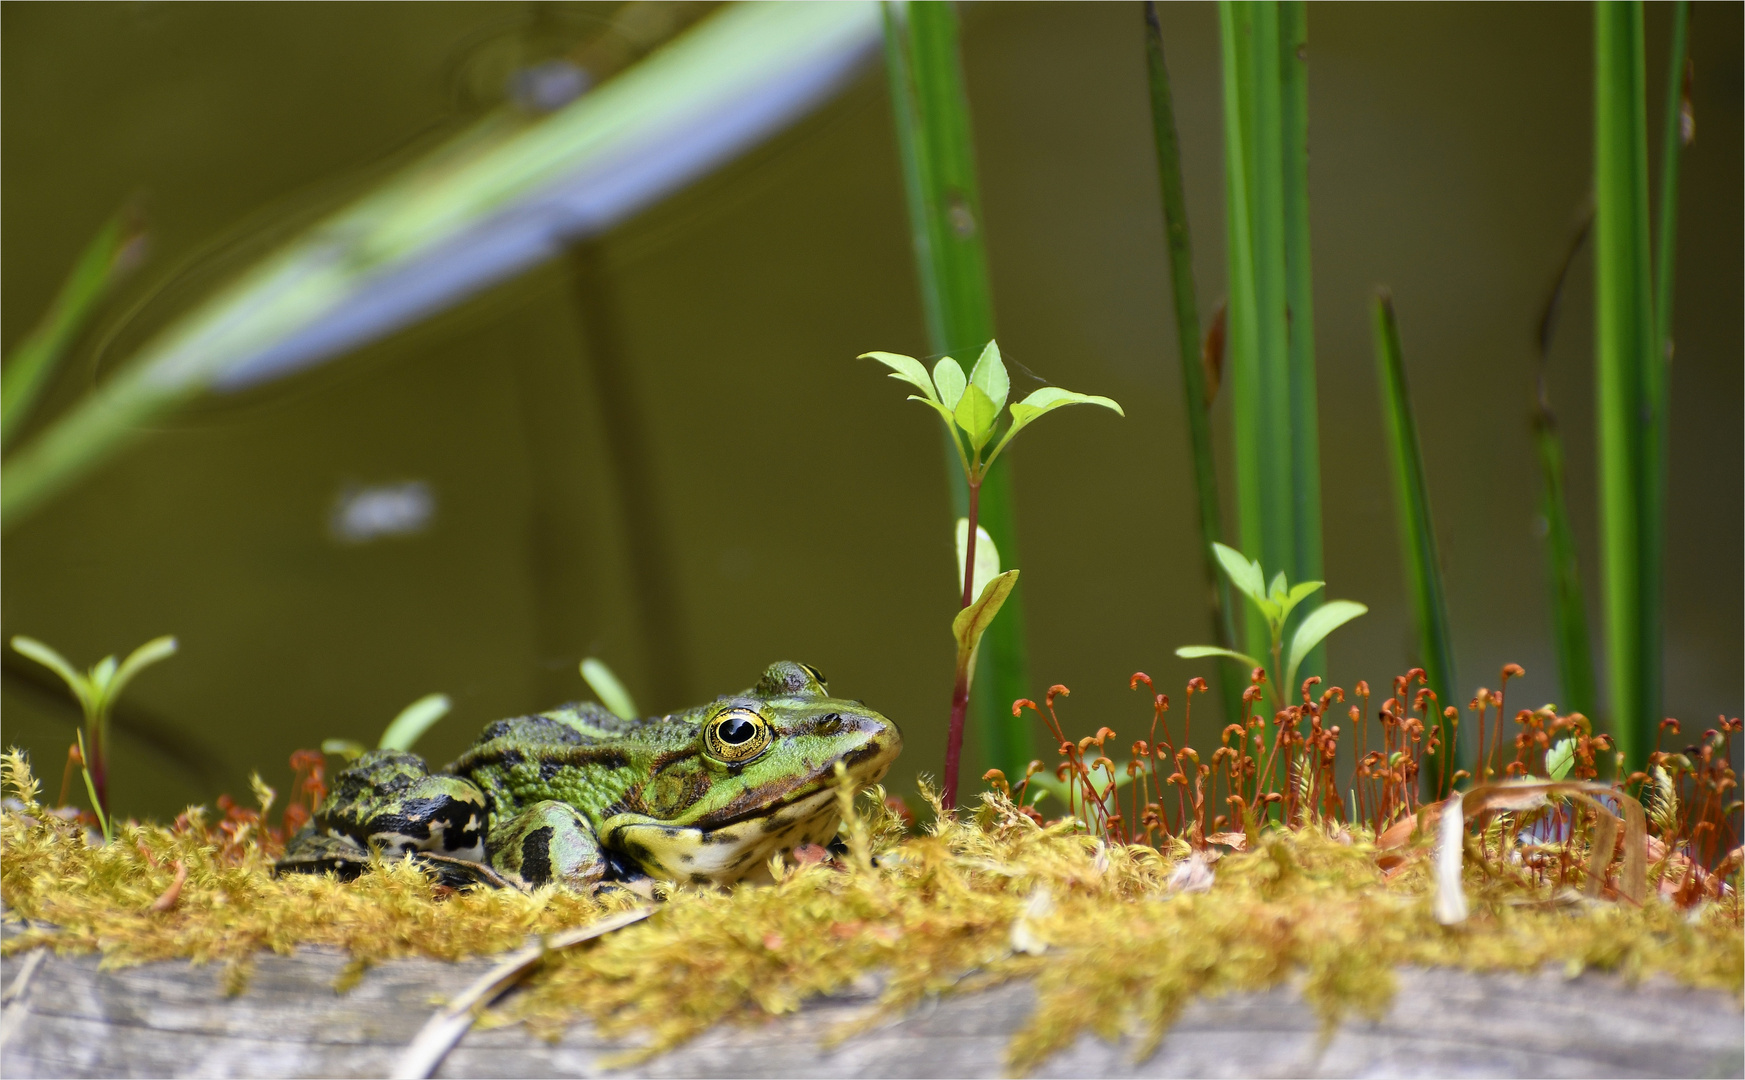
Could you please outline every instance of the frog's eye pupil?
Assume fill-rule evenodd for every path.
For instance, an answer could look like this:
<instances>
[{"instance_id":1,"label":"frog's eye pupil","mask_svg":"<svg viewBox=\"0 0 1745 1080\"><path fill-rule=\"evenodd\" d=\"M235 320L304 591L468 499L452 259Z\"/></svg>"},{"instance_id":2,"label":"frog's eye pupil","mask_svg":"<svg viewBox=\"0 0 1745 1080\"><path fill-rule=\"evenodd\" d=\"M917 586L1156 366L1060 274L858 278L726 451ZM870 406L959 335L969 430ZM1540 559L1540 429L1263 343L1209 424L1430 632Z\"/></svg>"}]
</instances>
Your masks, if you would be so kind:
<instances>
[{"instance_id":1,"label":"frog's eye pupil","mask_svg":"<svg viewBox=\"0 0 1745 1080\"><path fill-rule=\"evenodd\" d=\"M704 732L705 750L716 759L729 764L738 764L748 761L762 753L770 743L771 733L767 724L760 716L748 710L733 709L715 718Z\"/></svg>"}]
</instances>

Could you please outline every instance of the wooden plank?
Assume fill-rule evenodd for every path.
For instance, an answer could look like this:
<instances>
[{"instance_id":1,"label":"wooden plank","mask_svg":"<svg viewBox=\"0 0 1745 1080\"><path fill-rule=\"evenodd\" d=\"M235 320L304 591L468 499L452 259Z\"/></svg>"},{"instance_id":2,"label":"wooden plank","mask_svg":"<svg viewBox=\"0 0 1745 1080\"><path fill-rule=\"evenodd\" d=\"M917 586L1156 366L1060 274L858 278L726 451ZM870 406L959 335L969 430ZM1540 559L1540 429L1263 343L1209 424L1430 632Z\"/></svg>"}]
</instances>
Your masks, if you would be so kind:
<instances>
[{"instance_id":1,"label":"wooden plank","mask_svg":"<svg viewBox=\"0 0 1745 1080\"><path fill-rule=\"evenodd\" d=\"M1654 983L1632 991L1614 978L1468 974L1446 970L1406 970L1391 1011L1379 1021L1348 1021L1323 1045L1317 1018L1289 987L1190 1005L1156 1054L1136 1064L1130 1048L1087 1037L1045 1062L1038 1076L1169 1076L1740 1076L1745 1073L1745 1028L1736 996ZM444 994L456 992L491 964L401 960L373 967L347 995L333 991L346 957L330 950L306 949L290 957L262 956L242 996L225 997L221 969L168 962L102 973L96 957L43 957L5 1007L0 1062L4 1076L384 1076ZM646 1076L1002 1076L1006 1045L1030 1014L1035 997L1024 983L932 1001L912 1014L826 1050L819 1042L837 1024L866 1014L878 990L870 984L767 1023L719 1029L633 1070ZM625 1045L600 1039L584 1023L550 1045L517 1028L470 1032L446 1059L438 1076L606 1076L600 1060ZM0 983L10 990L30 959L13 956L0 965Z\"/></svg>"}]
</instances>

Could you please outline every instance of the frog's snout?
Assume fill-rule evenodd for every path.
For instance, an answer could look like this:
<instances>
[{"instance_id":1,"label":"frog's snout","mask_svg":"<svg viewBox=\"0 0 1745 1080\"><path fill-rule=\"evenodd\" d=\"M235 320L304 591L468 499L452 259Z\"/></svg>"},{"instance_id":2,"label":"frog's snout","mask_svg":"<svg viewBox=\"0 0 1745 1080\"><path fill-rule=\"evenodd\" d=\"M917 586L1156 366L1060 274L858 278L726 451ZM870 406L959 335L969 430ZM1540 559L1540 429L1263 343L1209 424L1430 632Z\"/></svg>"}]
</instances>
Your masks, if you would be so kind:
<instances>
[{"instance_id":1,"label":"frog's snout","mask_svg":"<svg viewBox=\"0 0 1745 1080\"><path fill-rule=\"evenodd\" d=\"M870 712L844 717L863 737L859 745L843 754L840 760L849 773L864 782L871 783L882 777L889 765L901 751L903 740L900 730L895 723L884 716Z\"/></svg>"}]
</instances>

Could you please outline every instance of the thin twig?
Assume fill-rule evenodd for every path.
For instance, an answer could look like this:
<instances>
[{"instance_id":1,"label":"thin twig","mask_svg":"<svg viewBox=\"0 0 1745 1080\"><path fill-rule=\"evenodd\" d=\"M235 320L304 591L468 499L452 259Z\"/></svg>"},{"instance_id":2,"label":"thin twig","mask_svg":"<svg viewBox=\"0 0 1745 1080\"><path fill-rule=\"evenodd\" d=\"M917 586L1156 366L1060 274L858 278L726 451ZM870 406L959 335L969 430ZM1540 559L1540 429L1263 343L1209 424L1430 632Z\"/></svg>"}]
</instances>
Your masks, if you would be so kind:
<instances>
[{"instance_id":1,"label":"thin twig","mask_svg":"<svg viewBox=\"0 0 1745 1080\"><path fill-rule=\"evenodd\" d=\"M518 982L549 953L593 939L643 920L653 913L654 908L641 908L615 915L586 926L552 935L536 944L511 954L433 1015L397 1060L392 1076L398 1080L423 1080L433 1075L445 1056L471 1027L479 1009L490 1004Z\"/></svg>"},{"instance_id":2,"label":"thin twig","mask_svg":"<svg viewBox=\"0 0 1745 1080\"><path fill-rule=\"evenodd\" d=\"M36 948L27 955L18 973L6 988L0 1000L4 1002L4 1010L0 1014L0 1047L7 1042L29 1012L29 1007L25 996L34 975L49 952L48 948Z\"/></svg>"}]
</instances>

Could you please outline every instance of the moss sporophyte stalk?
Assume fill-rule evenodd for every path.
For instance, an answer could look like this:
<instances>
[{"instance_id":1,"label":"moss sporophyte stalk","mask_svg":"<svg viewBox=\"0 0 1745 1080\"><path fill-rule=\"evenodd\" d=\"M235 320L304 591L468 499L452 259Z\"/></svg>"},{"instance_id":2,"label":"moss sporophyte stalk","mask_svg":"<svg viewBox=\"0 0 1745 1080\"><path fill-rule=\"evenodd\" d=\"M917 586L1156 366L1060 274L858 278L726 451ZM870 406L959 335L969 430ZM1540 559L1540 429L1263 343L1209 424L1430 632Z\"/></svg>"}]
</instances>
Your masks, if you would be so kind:
<instances>
[{"instance_id":1,"label":"moss sporophyte stalk","mask_svg":"<svg viewBox=\"0 0 1745 1080\"><path fill-rule=\"evenodd\" d=\"M1600 970L1740 993L1745 983L1735 777L1725 762L1740 721L1726 718L1684 753L1661 753L1642 803L1594 779L1602 744L1581 741L1582 721L1547 710L1517 712L1513 780L1490 781L1444 803L1421 799L1415 771L1435 730L1424 725L1421 671L1411 671L1378 704L1360 683L1345 714L1353 732L1377 726L1381 744L1346 787L1331 770L1342 726L1327 723L1348 695L1308 679L1299 703L1266 715L1256 672L1246 722L1195 735L1191 704L1206 684L1190 682L1178 725L1168 698L1137 674L1149 716L1125 763L1109 757L1122 738L1107 726L1075 740L1061 711L1067 689L1055 686L1038 707L1059 742L1056 769L1036 763L1015 786L993 772L990 789L953 813L925 786L933 823L915 830L881 787L856 802L852 784L838 783L839 855L815 851L769 861L769 883L724 889L655 883L653 917L546 959L520 993L486 1015L486 1024L524 1022L549 1037L584 1019L651 1056L720 1023L783 1013L870 975L881 983L879 1022L927 997L1027 978L1037 988L1036 1014L1009 1046L1009 1068L1022 1072L1087 1031L1156 1045L1187 1001L1295 981L1327 1023L1387 1008L1397 966L1447 966L1471 971ZM499 952L647 904L646 896L612 885L597 890L446 888L410 859L376 859L351 883L320 875L273 876L271 866L324 787L321 755L301 754L291 805L273 821L273 791L257 784L258 810L221 800L219 815L194 807L170 825L116 821L111 843L42 803L27 761L16 751L4 756L5 808L0 811L0 889L10 917L30 920L2 946L8 955L43 945L62 953L101 952L108 966L181 958L223 965L231 988L244 992L254 956L320 944L349 950L348 983L377 961L411 954L446 959ZM1269 819L1243 813L1248 805L1272 808Z\"/></svg>"}]
</instances>

